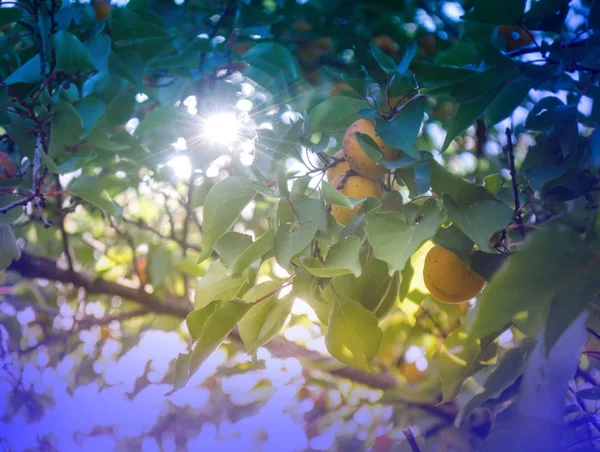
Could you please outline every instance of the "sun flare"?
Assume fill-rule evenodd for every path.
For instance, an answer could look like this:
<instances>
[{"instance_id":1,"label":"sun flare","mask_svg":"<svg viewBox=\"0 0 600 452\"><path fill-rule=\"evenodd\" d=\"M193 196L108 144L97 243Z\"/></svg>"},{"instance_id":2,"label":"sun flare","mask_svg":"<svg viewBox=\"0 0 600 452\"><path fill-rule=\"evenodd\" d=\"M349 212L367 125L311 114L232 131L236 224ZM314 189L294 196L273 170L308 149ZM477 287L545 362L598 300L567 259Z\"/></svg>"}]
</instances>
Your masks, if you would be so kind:
<instances>
[{"instance_id":1,"label":"sun flare","mask_svg":"<svg viewBox=\"0 0 600 452\"><path fill-rule=\"evenodd\" d=\"M220 144L226 146L231 145L236 139L238 134L239 124L236 115L232 113L219 113L207 118L203 125L203 136L209 141L215 144Z\"/></svg>"}]
</instances>

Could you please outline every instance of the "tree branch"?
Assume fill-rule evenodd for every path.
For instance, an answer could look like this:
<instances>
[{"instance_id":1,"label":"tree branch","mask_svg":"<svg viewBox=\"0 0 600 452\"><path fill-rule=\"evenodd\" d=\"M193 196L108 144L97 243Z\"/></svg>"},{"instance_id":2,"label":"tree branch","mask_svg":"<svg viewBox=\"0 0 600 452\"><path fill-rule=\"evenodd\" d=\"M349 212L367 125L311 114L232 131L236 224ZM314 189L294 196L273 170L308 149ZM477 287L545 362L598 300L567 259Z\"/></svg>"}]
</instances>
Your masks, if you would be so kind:
<instances>
[{"instance_id":1,"label":"tree branch","mask_svg":"<svg viewBox=\"0 0 600 452\"><path fill-rule=\"evenodd\" d=\"M100 278L96 278L92 275L81 272L72 272L58 267L56 262L48 258L32 255L26 252L22 252L21 258L10 265L7 270L15 272L25 278L31 279L38 278L72 285L85 289L88 294L99 294L117 296L140 304L146 312L169 315L179 318L184 319L193 308L186 300L174 299L164 302L153 295L133 287ZM374 389L387 390L398 387L399 383L394 377L386 373L372 373L342 365L337 361L318 352L307 349L278 335L265 346L274 357L285 358L293 357L301 360L321 363L330 375L347 379ZM395 402L418 408L445 419L453 421L457 414L456 408L451 404L438 405L407 400L396 397ZM241 342L239 334L236 328L230 335L230 339Z\"/></svg>"}]
</instances>

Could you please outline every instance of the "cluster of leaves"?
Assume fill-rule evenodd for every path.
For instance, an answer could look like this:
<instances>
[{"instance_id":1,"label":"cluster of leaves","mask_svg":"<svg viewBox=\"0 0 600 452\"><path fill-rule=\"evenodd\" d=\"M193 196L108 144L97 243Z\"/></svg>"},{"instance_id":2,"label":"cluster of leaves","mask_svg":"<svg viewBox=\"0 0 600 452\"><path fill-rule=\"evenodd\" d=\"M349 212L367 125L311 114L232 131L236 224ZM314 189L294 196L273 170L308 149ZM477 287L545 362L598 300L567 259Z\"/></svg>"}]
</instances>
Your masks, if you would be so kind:
<instances>
[{"instance_id":1,"label":"cluster of leaves","mask_svg":"<svg viewBox=\"0 0 600 452\"><path fill-rule=\"evenodd\" d=\"M19 165L19 177L0 179L0 269L11 268L21 255L20 237L28 254L65 259L72 274L82 268L112 283L125 276L140 283L140 292L165 303L144 307L162 314L185 315L193 350L176 359L175 389L181 388L214 350L231 334L238 334L250 355L273 339L283 327L297 297L311 304L322 325L328 352L340 362L367 372L393 371L411 343L425 347L431 384L422 390L427 402L454 401L472 376L489 375L463 409L463 415L503 393L518 381L540 332L547 354L583 311L594 310L600 287L598 199L600 143L597 131L599 4L585 5L586 17L574 25L564 22L570 9L567 1L539 0L526 9L524 0L467 2L460 27L434 8L390 7L387 2L223 2L215 12L213 2L132 1L111 11L109 21L98 21L90 4L45 2L0 9L5 66L0 67L2 147ZM350 200L323 180L349 124L360 118L371 118L384 144L402 151L395 160L384 160L374 140L358 136L365 153L389 169L385 196L380 200ZM489 283L469 315L437 302L421 286L419 260L432 242L450 250ZM233 111L242 99L251 105L250 112L238 115L240 130L228 152L206 140L202 128L210 114ZM362 201L360 215L342 228L329 213L330 204L352 208ZM191 178L182 185L167 163L182 152L189 159ZM478 162L466 179L450 169L466 153ZM506 353L497 339L508 328L519 345ZM133 298L115 312L137 315ZM505 31L520 36L522 46L508 46ZM149 190L165 198L164 206L143 196ZM249 142L253 147L251 166L241 160ZM420 21L425 17L441 30L434 34ZM577 105L591 99L594 107L582 114ZM494 155L489 144L500 144L507 154ZM513 114L524 106L529 112L523 122ZM250 205L255 213L249 221L241 214ZM151 327L177 329L177 321ZM447 130L444 141L435 136L441 126ZM194 288L193 311L185 302Z\"/></svg>"}]
</instances>

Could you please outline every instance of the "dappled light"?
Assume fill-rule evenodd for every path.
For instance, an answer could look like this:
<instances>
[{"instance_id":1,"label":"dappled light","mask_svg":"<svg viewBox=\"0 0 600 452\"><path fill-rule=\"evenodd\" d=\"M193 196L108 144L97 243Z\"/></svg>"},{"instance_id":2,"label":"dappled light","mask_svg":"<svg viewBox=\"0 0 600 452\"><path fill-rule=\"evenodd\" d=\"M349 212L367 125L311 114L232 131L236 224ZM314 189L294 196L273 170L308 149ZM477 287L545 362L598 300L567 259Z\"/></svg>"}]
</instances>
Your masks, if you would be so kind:
<instances>
[{"instance_id":1,"label":"dappled light","mask_svg":"<svg viewBox=\"0 0 600 452\"><path fill-rule=\"evenodd\" d=\"M0 103L0 451L185 451L370 452L589 451L600 449L600 216L600 0L330 1L147 0L19 1L0 4Z\"/></svg>"}]
</instances>

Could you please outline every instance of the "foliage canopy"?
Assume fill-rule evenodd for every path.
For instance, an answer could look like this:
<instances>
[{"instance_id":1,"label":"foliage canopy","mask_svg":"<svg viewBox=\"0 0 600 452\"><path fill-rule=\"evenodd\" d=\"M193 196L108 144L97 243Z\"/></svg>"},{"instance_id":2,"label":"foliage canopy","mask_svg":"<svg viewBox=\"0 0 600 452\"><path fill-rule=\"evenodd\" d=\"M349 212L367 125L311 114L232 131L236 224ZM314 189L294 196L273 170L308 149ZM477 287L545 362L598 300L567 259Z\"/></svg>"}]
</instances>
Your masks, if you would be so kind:
<instances>
[{"instance_id":1,"label":"foliage canopy","mask_svg":"<svg viewBox=\"0 0 600 452\"><path fill-rule=\"evenodd\" d=\"M73 388L102 378L93 369L107 340L119 343L113 361L126 354L147 330L177 331L189 341L189 350L178 355L160 381L171 383L173 393L184 387L217 348L225 347L230 357L243 350L253 359L220 371L240 374L264 367L263 346L275 356L296 357L304 366L305 388L349 380L379 391L379 403L415 409L410 416L396 415L392 428L431 424L432 418L469 423L468 433L454 445L461 450L508 447L502 430L527 432L529 445L548 441L546 451L581 444L600 432L591 403L597 399L598 295L600 291L600 137L596 128L600 119L600 1L525 0L442 2L416 1L203 1L131 0L125 5L47 0L19 0L0 8L2 63L0 67L0 169L0 300L17 310L0 313L3 335L2 356L24 365L43 352L53 368L69 353L79 364L69 383ZM424 258L434 244L441 245L487 283L482 293L467 304L445 304L432 297L423 281ZM327 181L324 174L335 165L349 129L355 150L379 165L382 197L352 197L341 187L355 172ZM323 340L328 357L283 338L280 332L304 326ZM34 421L47 401L33 392L27 397L11 397L8 418L24 409ZM555 377L543 400L534 387L539 362ZM358 447L394 447L372 431ZM88 329L96 333L99 346L86 352L80 334ZM473 413L500 415L475 433ZM30 394L17 374L10 372L15 394ZM26 326L14 315L27 307L36 314ZM356 209L341 225L331 209ZM558 395L560 419L550 417L549 401ZM591 335L579 362L569 361L583 352L586 327ZM132 397L149 384L146 371ZM309 439L317 435L315 423L306 428ZM24 400L38 400L33 415ZM348 129L359 119L370 126ZM558 435L551 441L537 430ZM564 376L557 368L570 364Z\"/></svg>"}]
</instances>

